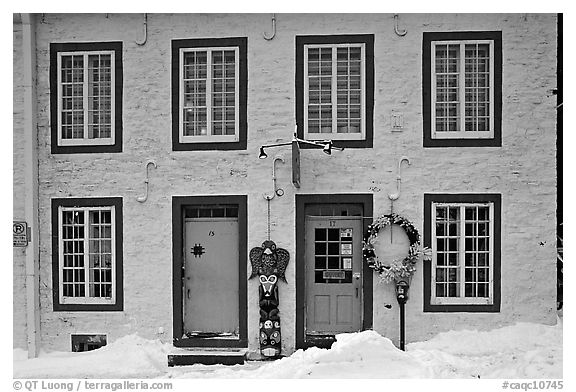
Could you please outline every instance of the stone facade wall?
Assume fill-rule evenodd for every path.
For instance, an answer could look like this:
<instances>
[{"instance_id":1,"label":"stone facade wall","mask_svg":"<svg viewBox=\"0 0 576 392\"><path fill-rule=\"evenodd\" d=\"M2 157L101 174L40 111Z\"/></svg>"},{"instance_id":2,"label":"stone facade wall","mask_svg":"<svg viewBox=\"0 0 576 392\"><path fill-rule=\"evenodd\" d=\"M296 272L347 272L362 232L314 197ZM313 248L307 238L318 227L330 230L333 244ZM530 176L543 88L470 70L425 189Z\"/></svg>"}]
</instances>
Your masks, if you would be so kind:
<instances>
[{"instance_id":1,"label":"stone facade wall","mask_svg":"<svg viewBox=\"0 0 576 392\"><path fill-rule=\"evenodd\" d=\"M24 158L25 139L24 134L24 98L23 75L22 40L22 24L13 24L13 31L13 220L25 221L24 193L25 195ZM27 345L26 296L26 247L13 247L13 347L26 349Z\"/></svg>"},{"instance_id":2,"label":"stone facade wall","mask_svg":"<svg viewBox=\"0 0 576 392\"><path fill-rule=\"evenodd\" d=\"M488 329L521 321L555 323L555 208L555 101L552 91L556 86L556 16L552 14L533 15L463 14L402 14L400 20L409 33L402 38L395 34L392 14L277 14L277 37L267 42L261 35L270 28L270 14L218 15L200 14L148 15L148 42L140 47L134 41L142 39L142 14L46 14L45 22L37 25L40 194L42 346L48 350L69 350L70 332L109 333L109 341L136 331L144 337L172 341L172 196L238 194L248 195L248 250L266 238L266 203L261 194L271 190L272 156L282 156L287 164L277 164L277 179L285 194L272 200L272 239L293 255L286 274L289 284L280 283L280 305L284 351L289 354L295 347L295 262L295 199L295 194L374 193L374 214L390 212L387 194L395 191L398 158L406 154L413 164L403 168L401 197L394 203L394 211L408 217L423 232L423 193L502 193L502 304L500 314L423 313L421 264L413 280L406 311L407 341L417 341L449 329ZM302 187L296 190L291 184L290 149L270 150L268 160L258 160L258 146L292 138L295 122L295 36L311 34L364 34L375 34L374 148L350 149L327 156L313 149L301 151ZM502 148L426 148L422 147L422 31L471 31L503 31L503 71ZM210 38L248 36L248 148L244 151L207 151L173 152L171 145L171 40L178 38ZM50 199L61 197L122 196L124 205L124 312L52 312L51 231ZM124 75L123 118L123 153L51 155L49 105L49 46L51 42L113 41L123 41ZM374 329L398 342L397 306L391 289L374 278ZM248 324L249 350L258 350L258 316L257 281L248 282ZM154 158L159 168L150 171L149 201L141 205L135 198L144 192L144 162ZM402 132L391 132L391 111L403 113L404 125ZM15 171L15 193L19 175Z\"/></svg>"}]
</instances>

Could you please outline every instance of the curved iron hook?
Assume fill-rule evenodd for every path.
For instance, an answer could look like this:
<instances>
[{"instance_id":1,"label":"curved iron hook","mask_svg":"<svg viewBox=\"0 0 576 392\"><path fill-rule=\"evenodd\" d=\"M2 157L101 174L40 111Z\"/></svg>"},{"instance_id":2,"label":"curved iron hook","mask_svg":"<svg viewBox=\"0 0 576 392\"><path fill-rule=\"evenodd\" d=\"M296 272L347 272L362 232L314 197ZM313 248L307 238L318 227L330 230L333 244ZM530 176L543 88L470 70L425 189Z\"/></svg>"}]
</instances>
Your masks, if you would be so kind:
<instances>
[{"instance_id":1,"label":"curved iron hook","mask_svg":"<svg viewBox=\"0 0 576 392\"><path fill-rule=\"evenodd\" d=\"M268 200L272 200L276 195L281 196L285 193L284 192L281 188L277 188L276 181L276 161L281 161L282 163L286 163L282 157L278 156L274 158L273 163L272 173L273 187L273 191L271 194L267 193L263 194L264 199ZM282 191L280 193L280 195L278 191Z\"/></svg>"},{"instance_id":2,"label":"curved iron hook","mask_svg":"<svg viewBox=\"0 0 576 392\"><path fill-rule=\"evenodd\" d=\"M270 40L271 40L275 37L276 33L276 18L274 12L272 15L272 35L268 37L264 31L263 36L263 38L269 41Z\"/></svg>"},{"instance_id":3,"label":"curved iron hook","mask_svg":"<svg viewBox=\"0 0 576 392\"><path fill-rule=\"evenodd\" d=\"M388 198L393 201L398 199L400 194L401 186L401 168L402 162L406 161L409 166L411 164L410 159L406 156L402 156L399 161L398 164L396 191L396 193L388 195Z\"/></svg>"},{"instance_id":4,"label":"curved iron hook","mask_svg":"<svg viewBox=\"0 0 576 392\"><path fill-rule=\"evenodd\" d=\"M407 34L407 30L405 29L401 31L399 29L399 24L398 22L399 16L398 14L394 14L395 25L394 28L395 33L399 36L404 36Z\"/></svg>"},{"instance_id":5,"label":"curved iron hook","mask_svg":"<svg viewBox=\"0 0 576 392\"><path fill-rule=\"evenodd\" d=\"M148 160L146 163L145 167L146 171L145 186L145 195L143 196L139 196L137 197L137 201L142 203L146 201L148 197L149 183L149 173L148 171L149 165L153 165L156 170L157 166L157 163L153 160Z\"/></svg>"},{"instance_id":6,"label":"curved iron hook","mask_svg":"<svg viewBox=\"0 0 576 392\"><path fill-rule=\"evenodd\" d=\"M147 23L148 25L147 19L148 21L147 13L145 13L144 16L144 20L143 24L144 30L144 36L143 40L139 42L140 41L135 40L135 43L140 46L144 46L147 41Z\"/></svg>"}]
</instances>

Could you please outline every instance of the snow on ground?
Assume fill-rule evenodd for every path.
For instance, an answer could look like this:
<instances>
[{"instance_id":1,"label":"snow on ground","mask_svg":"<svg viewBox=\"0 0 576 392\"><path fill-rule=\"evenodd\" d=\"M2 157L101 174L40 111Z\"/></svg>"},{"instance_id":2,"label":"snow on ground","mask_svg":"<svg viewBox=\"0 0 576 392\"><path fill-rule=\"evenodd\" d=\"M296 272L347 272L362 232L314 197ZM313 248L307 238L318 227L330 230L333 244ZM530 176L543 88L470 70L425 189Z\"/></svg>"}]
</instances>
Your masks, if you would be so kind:
<instances>
[{"instance_id":1,"label":"snow on ground","mask_svg":"<svg viewBox=\"0 0 576 392\"><path fill-rule=\"evenodd\" d=\"M465 330L442 333L428 341L408 344L406 353L397 349L390 340L373 331L337 335L337 340L330 349L311 348L305 351L299 350L289 357L269 362L251 361L243 365L230 366L216 365L210 366L202 365L168 368L166 355L178 351L169 344L144 339L136 335L128 335L98 350L81 353L60 352L42 353L39 358L27 359L26 352L20 349L14 349L14 378L478 378L562 378L562 320L556 326L522 323L490 331L473 331Z\"/></svg>"}]
</instances>

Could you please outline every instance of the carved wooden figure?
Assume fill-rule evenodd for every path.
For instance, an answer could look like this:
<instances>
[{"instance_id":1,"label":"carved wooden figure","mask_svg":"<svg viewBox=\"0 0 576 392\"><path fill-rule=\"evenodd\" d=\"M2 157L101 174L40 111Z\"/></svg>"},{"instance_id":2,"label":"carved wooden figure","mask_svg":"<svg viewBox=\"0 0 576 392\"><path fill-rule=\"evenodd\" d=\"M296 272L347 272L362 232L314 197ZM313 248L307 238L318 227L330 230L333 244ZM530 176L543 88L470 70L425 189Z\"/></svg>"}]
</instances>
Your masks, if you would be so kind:
<instances>
[{"instance_id":1,"label":"carved wooden figure","mask_svg":"<svg viewBox=\"0 0 576 392\"><path fill-rule=\"evenodd\" d=\"M250 252L250 259L252 266L252 272L250 279L258 275L260 284L259 289L260 321L259 325L260 331L260 347L262 355L269 357L276 357L280 355L281 351L281 342L280 319L278 306L279 301L277 281L280 279L286 282L285 275L285 271L289 261L290 256L288 251L281 248L277 248L275 243L271 240L267 240L259 247L253 248Z\"/></svg>"}]
</instances>

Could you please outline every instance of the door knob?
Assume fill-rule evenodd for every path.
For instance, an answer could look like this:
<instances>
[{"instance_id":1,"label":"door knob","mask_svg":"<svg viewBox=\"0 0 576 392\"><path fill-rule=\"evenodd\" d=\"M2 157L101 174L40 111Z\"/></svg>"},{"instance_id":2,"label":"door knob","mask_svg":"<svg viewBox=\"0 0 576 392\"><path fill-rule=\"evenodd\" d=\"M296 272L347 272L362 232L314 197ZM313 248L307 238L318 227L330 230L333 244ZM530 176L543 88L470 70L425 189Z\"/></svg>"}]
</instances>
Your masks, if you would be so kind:
<instances>
[{"instance_id":1,"label":"door knob","mask_svg":"<svg viewBox=\"0 0 576 392\"><path fill-rule=\"evenodd\" d=\"M353 273L353 277L357 280L359 280L361 275L359 272L355 272L357 273Z\"/></svg>"}]
</instances>

